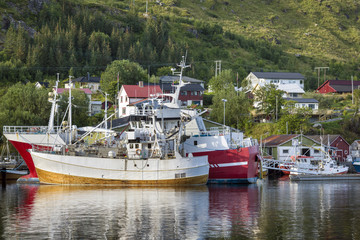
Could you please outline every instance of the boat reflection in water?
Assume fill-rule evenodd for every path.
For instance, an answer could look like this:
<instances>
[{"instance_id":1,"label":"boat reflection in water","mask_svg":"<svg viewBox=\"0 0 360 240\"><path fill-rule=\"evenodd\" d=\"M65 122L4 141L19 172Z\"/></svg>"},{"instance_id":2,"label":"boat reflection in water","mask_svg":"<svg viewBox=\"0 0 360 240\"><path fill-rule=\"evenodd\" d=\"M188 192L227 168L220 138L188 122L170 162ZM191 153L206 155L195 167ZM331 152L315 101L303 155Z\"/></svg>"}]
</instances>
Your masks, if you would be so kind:
<instances>
[{"instance_id":1,"label":"boat reflection in water","mask_svg":"<svg viewBox=\"0 0 360 240\"><path fill-rule=\"evenodd\" d=\"M169 187L143 187L65 186L39 185L29 191L23 191L28 197L28 201L24 201L15 214L7 217L5 230L3 236L7 239L19 239L30 238L45 239L49 238L54 239L83 239L87 238L96 239L201 239L208 237L229 237L237 226L248 236L252 225L257 217L258 209L253 209L257 204L257 187L229 187L223 186Z\"/></svg>"}]
</instances>

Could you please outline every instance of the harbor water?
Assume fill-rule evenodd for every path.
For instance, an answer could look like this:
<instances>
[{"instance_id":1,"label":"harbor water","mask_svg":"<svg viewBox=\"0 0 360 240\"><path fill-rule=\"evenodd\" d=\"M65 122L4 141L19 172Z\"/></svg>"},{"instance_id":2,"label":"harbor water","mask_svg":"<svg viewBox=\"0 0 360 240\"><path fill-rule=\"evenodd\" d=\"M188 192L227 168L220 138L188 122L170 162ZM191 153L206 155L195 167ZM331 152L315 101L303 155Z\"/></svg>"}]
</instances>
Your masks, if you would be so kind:
<instances>
[{"instance_id":1,"label":"harbor water","mask_svg":"<svg viewBox=\"0 0 360 240\"><path fill-rule=\"evenodd\" d=\"M247 185L209 185L194 187L117 187L71 186L52 186L9 183L1 188L0 215L1 219L0 226L0 239L220 239L224 238L235 239L360 239L360 229L358 224L360 219L360 181L331 181L293 182L286 179L260 180L255 184Z\"/></svg>"}]
</instances>

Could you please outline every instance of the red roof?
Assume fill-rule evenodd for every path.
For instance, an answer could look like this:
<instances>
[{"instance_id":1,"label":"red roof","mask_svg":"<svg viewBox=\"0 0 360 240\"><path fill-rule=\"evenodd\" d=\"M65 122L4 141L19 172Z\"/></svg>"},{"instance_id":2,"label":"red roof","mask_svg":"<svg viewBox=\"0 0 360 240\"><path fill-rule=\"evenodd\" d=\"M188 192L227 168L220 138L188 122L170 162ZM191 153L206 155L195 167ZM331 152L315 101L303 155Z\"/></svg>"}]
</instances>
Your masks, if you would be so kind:
<instances>
[{"instance_id":1,"label":"red roof","mask_svg":"<svg viewBox=\"0 0 360 240\"><path fill-rule=\"evenodd\" d=\"M92 94L91 90L87 88L72 88L72 92L73 90L77 91L76 90L82 91L86 94ZM58 94L62 94L64 91L68 91L70 89L66 88L58 88L57 91Z\"/></svg>"},{"instance_id":2,"label":"red roof","mask_svg":"<svg viewBox=\"0 0 360 240\"><path fill-rule=\"evenodd\" d=\"M123 87L129 98L146 98L150 97L150 95L162 94L163 93L159 85L152 86L148 86L140 87L137 85L123 85Z\"/></svg>"}]
</instances>

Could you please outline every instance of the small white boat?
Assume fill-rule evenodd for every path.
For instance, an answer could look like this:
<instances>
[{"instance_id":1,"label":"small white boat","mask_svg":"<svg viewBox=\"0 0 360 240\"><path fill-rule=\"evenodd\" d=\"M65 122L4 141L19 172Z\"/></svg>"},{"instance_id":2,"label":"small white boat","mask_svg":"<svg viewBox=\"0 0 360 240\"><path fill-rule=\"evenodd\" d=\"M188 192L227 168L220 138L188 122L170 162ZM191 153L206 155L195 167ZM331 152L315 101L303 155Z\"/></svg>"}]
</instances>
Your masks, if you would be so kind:
<instances>
[{"instance_id":1,"label":"small white boat","mask_svg":"<svg viewBox=\"0 0 360 240\"><path fill-rule=\"evenodd\" d=\"M326 154L324 158L316 159L318 158L302 156L303 157L297 157L294 164L290 169L290 175L308 174L311 175L325 175L342 174L346 174L348 171L348 166L338 165L335 160L333 160L329 154Z\"/></svg>"}]
</instances>

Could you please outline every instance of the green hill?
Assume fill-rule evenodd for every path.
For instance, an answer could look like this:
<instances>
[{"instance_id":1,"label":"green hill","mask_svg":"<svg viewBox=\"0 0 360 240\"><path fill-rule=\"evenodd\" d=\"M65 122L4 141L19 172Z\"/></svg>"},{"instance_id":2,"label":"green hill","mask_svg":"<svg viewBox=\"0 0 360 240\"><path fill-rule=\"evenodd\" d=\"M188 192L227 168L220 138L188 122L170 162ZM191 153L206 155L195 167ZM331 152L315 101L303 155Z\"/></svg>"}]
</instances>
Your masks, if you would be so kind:
<instances>
[{"instance_id":1,"label":"green hill","mask_svg":"<svg viewBox=\"0 0 360 240\"><path fill-rule=\"evenodd\" d=\"M32 81L54 76L59 71L64 77L71 71L76 75L82 75L89 71L99 75L113 59L128 59L138 62L152 74L156 74L158 67L173 65L187 52L188 62L192 64L192 69L186 74L207 81L214 75L215 67L214 61L221 60L222 69L230 68L243 79L250 71L297 71L307 76L306 89L314 89L317 85L317 74L314 67L325 66L331 67L326 74L328 78L349 79L352 74L358 79L360 37L358 13L360 9L360 2L347 0L296 0L290 1L276 0L166 0L158 1L152 0L96 1L38 0L36 1L8 1L0 3L0 13L2 17L0 39L0 65L3 82L11 83L26 79ZM10 25L24 26L25 33L9 33Z\"/></svg>"}]
</instances>

